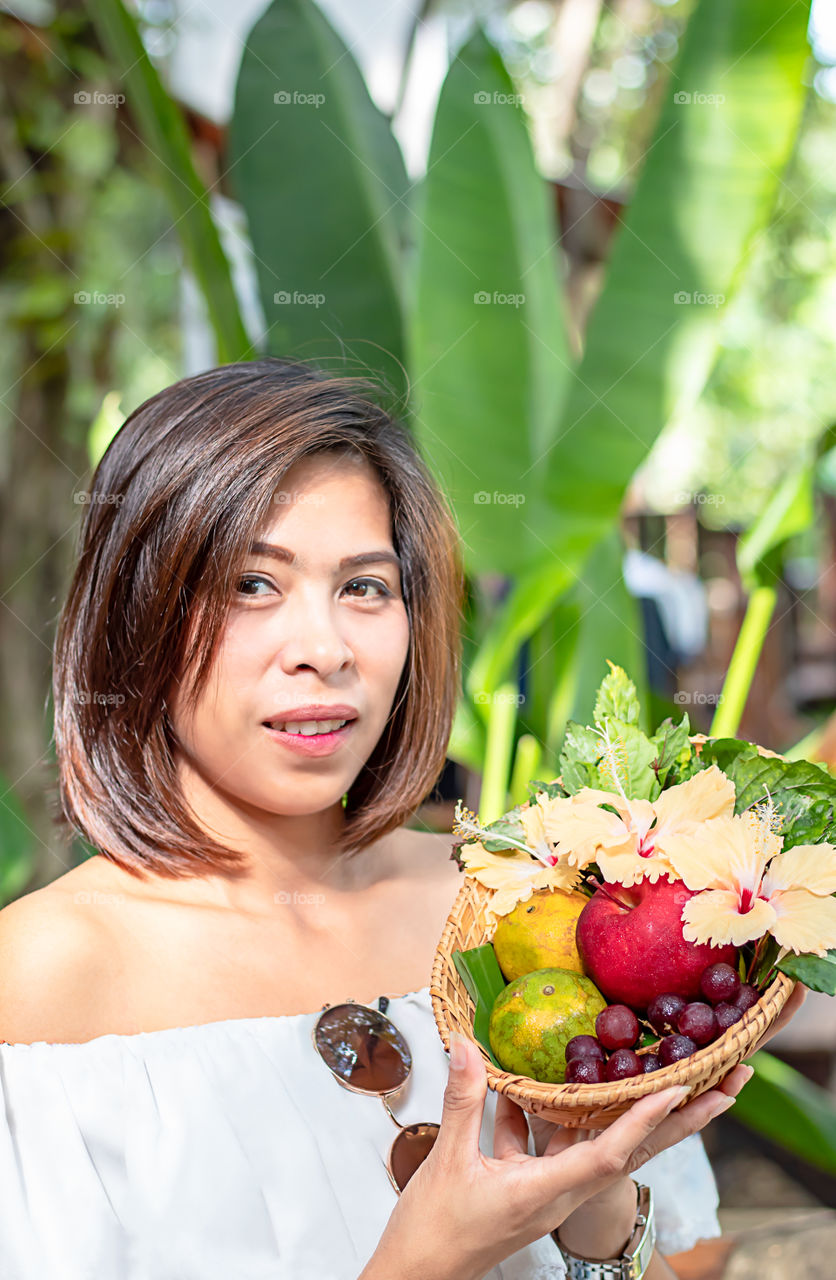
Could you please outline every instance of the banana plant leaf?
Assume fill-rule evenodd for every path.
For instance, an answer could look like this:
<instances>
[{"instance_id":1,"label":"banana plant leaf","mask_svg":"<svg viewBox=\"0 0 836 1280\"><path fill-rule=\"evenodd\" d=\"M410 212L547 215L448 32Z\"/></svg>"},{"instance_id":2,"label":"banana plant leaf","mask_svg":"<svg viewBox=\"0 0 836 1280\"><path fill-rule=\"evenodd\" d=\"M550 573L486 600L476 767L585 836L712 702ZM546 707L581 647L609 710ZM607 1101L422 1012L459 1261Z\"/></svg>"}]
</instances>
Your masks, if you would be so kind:
<instances>
[{"instance_id":1,"label":"banana plant leaf","mask_svg":"<svg viewBox=\"0 0 836 1280\"><path fill-rule=\"evenodd\" d=\"M805 95L803 71L807 53L807 5L786 6L783 0L699 0L686 29L683 45L637 186L615 243L604 286L589 322L583 359L574 373L552 446L532 464L545 473L548 520L544 524L538 508L538 533L547 546L540 565L524 570L486 638L470 687L490 691L504 678L517 646L553 608L562 577L575 578L592 548L612 525L633 473L669 419L686 411L702 388L713 361L724 303L733 296L753 240L770 216L781 175L791 152Z\"/></svg>"},{"instance_id":2,"label":"banana plant leaf","mask_svg":"<svg viewBox=\"0 0 836 1280\"><path fill-rule=\"evenodd\" d=\"M488 1053L494 1065L501 1068L491 1049L489 1038L489 1027L490 1015L495 999L507 984L501 971L492 945L488 943L465 951L457 950L452 953L453 962L474 1004L474 1036Z\"/></svg>"},{"instance_id":3,"label":"banana plant leaf","mask_svg":"<svg viewBox=\"0 0 836 1280\"><path fill-rule=\"evenodd\" d=\"M731 1113L734 1119L829 1174L836 1174L836 1108L829 1093L771 1054L760 1050L750 1061L755 1074L740 1092Z\"/></svg>"},{"instance_id":4,"label":"banana plant leaf","mask_svg":"<svg viewBox=\"0 0 836 1280\"><path fill-rule=\"evenodd\" d=\"M0 906L9 902L22 892L34 869L34 853L36 837L29 824L21 800L5 778L0 777Z\"/></svg>"},{"instance_id":5,"label":"banana plant leaf","mask_svg":"<svg viewBox=\"0 0 836 1280\"><path fill-rule=\"evenodd\" d=\"M91 0L90 13L103 47L112 62L119 82L124 89L129 113L135 121L152 161L152 169L165 192L186 258L206 302L209 319L215 338L219 364L247 358L252 350L241 315L229 267L211 212L209 197L193 163L189 136L181 109L165 90L144 46L134 18L120 0Z\"/></svg>"},{"instance_id":6,"label":"banana plant leaf","mask_svg":"<svg viewBox=\"0 0 836 1280\"><path fill-rule=\"evenodd\" d=\"M332 371L378 375L399 395L405 395L403 319L403 261L408 245L408 182L401 154L387 120L372 101L354 58L314 3L304 0L274 0L249 33L241 60L229 133L230 181L244 207L255 254L259 291L268 327L268 349L273 354L324 361Z\"/></svg>"},{"instance_id":7,"label":"banana plant leaf","mask_svg":"<svg viewBox=\"0 0 836 1280\"><path fill-rule=\"evenodd\" d=\"M457 510L469 569L516 574L532 556L541 553L542 457L550 442L569 373L554 217L549 188L537 171L520 100L500 56L479 30L453 61L440 95L425 178L417 211L418 233L413 299L410 309L410 364L416 393L416 432L432 465Z\"/></svg>"}]
</instances>

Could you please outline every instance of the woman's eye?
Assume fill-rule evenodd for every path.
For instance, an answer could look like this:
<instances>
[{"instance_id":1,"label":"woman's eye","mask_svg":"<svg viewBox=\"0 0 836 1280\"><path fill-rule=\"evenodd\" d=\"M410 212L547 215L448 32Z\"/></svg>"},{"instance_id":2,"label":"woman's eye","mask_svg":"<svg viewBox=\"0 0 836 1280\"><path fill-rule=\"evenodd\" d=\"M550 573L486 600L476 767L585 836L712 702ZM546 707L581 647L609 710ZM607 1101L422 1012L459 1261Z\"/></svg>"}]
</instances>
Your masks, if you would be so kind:
<instances>
[{"instance_id":1,"label":"woman's eye","mask_svg":"<svg viewBox=\"0 0 836 1280\"><path fill-rule=\"evenodd\" d=\"M384 582L370 578L360 578L352 580L342 589L352 594L355 599L364 600L382 598L393 594ZM269 580L257 575L245 575L238 579L237 591L239 595L250 597L256 597L265 593L257 588L264 587L271 591L275 590L274 584Z\"/></svg>"},{"instance_id":2,"label":"woman's eye","mask_svg":"<svg viewBox=\"0 0 836 1280\"><path fill-rule=\"evenodd\" d=\"M386 585L378 580L367 578L354 579L346 585L346 590L353 588L362 588L362 594L354 598L364 599L381 598L392 594ZM376 589L377 596L368 592L369 587Z\"/></svg>"},{"instance_id":3,"label":"woman's eye","mask_svg":"<svg viewBox=\"0 0 836 1280\"><path fill-rule=\"evenodd\" d=\"M262 585L266 587L271 587L272 585L269 581L261 577L249 575L239 579L237 589L239 594L247 596L252 596L258 594L256 591L247 589L247 584L251 584Z\"/></svg>"}]
</instances>

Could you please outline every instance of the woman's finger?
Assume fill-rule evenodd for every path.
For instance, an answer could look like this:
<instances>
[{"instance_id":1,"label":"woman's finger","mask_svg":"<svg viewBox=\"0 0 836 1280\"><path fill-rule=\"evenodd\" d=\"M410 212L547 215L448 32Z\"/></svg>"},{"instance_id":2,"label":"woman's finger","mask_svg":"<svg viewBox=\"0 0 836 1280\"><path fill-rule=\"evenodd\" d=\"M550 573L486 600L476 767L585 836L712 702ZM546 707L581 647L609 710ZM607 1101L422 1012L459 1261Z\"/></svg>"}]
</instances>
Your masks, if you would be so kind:
<instances>
[{"instance_id":1,"label":"woman's finger","mask_svg":"<svg viewBox=\"0 0 836 1280\"><path fill-rule=\"evenodd\" d=\"M528 1140L529 1132L525 1112L511 1099L503 1093L498 1093L495 1110L493 1152L495 1158L502 1159L511 1155L528 1154Z\"/></svg>"},{"instance_id":2,"label":"woman's finger","mask_svg":"<svg viewBox=\"0 0 836 1280\"><path fill-rule=\"evenodd\" d=\"M628 1163L627 1172L633 1173L651 1158L703 1129L710 1121L730 1108L740 1090L753 1073L751 1068L741 1064L717 1087L706 1092L667 1116L634 1152Z\"/></svg>"},{"instance_id":3,"label":"woman's finger","mask_svg":"<svg viewBox=\"0 0 836 1280\"><path fill-rule=\"evenodd\" d=\"M540 1192L556 1197L569 1193L579 1203L624 1173L636 1152L645 1146L656 1129L665 1122L665 1118L687 1093L683 1087L667 1089L640 1099L593 1141L577 1141L560 1153L557 1161L547 1156L537 1161L531 1176L538 1183Z\"/></svg>"}]
</instances>

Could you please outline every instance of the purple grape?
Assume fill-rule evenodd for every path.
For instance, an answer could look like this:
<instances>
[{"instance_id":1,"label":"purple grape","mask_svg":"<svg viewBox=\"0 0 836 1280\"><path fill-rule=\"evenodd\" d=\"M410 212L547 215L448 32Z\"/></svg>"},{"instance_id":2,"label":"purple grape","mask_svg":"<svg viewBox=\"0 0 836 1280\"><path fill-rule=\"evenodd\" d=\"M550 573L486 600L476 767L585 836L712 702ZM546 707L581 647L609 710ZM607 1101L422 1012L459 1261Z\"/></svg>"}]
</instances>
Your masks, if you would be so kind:
<instances>
[{"instance_id":1,"label":"purple grape","mask_svg":"<svg viewBox=\"0 0 836 1280\"><path fill-rule=\"evenodd\" d=\"M631 1048L639 1038L639 1024L635 1013L625 1005L616 1004L606 1007L597 1017L595 1027L598 1039L607 1050L617 1050Z\"/></svg>"},{"instance_id":2,"label":"purple grape","mask_svg":"<svg viewBox=\"0 0 836 1280\"><path fill-rule=\"evenodd\" d=\"M700 988L704 997L714 1005L724 1002L732 1002L740 989L740 979L736 970L730 965L723 963L717 963L708 967L703 973L700 980Z\"/></svg>"},{"instance_id":3,"label":"purple grape","mask_svg":"<svg viewBox=\"0 0 836 1280\"><path fill-rule=\"evenodd\" d=\"M591 1084L604 1082L606 1078L604 1061L589 1057L577 1057L568 1061L566 1065L565 1078L566 1083Z\"/></svg>"},{"instance_id":4,"label":"purple grape","mask_svg":"<svg viewBox=\"0 0 836 1280\"><path fill-rule=\"evenodd\" d=\"M566 1045L565 1056L567 1063L572 1059L581 1058L588 1058L605 1061L605 1054L600 1042L592 1035L579 1035L572 1038Z\"/></svg>"},{"instance_id":5,"label":"purple grape","mask_svg":"<svg viewBox=\"0 0 836 1280\"><path fill-rule=\"evenodd\" d=\"M760 996L755 987L747 983L742 983L733 1002L736 1006L746 1012L758 1002Z\"/></svg>"},{"instance_id":6,"label":"purple grape","mask_svg":"<svg viewBox=\"0 0 836 1280\"><path fill-rule=\"evenodd\" d=\"M656 1032L660 1035L675 1031L677 1018L687 1002L682 997L676 994L670 993L659 995L652 1000L647 1010L647 1020Z\"/></svg>"},{"instance_id":7,"label":"purple grape","mask_svg":"<svg viewBox=\"0 0 836 1280\"><path fill-rule=\"evenodd\" d=\"M607 1081L613 1082L643 1074L644 1069L641 1058L631 1048L618 1048L611 1056L605 1067Z\"/></svg>"},{"instance_id":8,"label":"purple grape","mask_svg":"<svg viewBox=\"0 0 836 1280\"><path fill-rule=\"evenodd\" d=\"M718 1026L721 1033L726 1031L727 1029L744 1016L744 1010L734 1004L722 1002L715 1006L714 1011Z\"/></svg>"},{"instance_id":9,"label":"purple grape","mask_svg":"<svg viewBox=\"0 0 836 1280\"><path fill-rule=\"evenodd\" d=\"M663 1066L668 1066L689 1056L697 1050L697 1045L695 1041L684 1035L676 1034L664 1038L660 1041L658 1052Z\"/></svg>"},{"instance_id":10,"label":"purple grape","mask_svg":"<svg viewBox=\"0 0 836 1280\"><path fill-rule=\"evenodd\" d=\"M643 1071L646 1074L661 1068L662 1062L658 1053L650 1052L642 1056Z\"/></svg>"},{"instance_id":11,"label":"purple grape","mask_svg":"<svg viewBox=\"0 0 836 1280\"><path fill-rule=\"evenodd\" d=\"M686 1005L680 1014L677 1021L677 1028L680 1034L688 1037L700 1046L707 1044L716 1037L718 1029L717 1020L713 1009L709 1005L699 1002L693 1002Z\"/></svg>"}]
</instances>

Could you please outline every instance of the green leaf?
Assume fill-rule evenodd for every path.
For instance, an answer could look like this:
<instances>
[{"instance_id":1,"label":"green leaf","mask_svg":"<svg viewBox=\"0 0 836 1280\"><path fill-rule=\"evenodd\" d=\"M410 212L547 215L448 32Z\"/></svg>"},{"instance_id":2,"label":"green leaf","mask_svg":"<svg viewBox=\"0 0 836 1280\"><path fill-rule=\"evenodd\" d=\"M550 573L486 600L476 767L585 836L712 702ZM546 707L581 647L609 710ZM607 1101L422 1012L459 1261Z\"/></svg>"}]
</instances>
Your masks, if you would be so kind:
<instances>
[{"instance_id":1,"label":"green leaf","mask_svg":"<svg viewBox=\"0 0 836 1280\"><path fill-rule=\"evenodd\" d=\"M754 746L737 739L716 739L704 743L695 764L695 769L705 768L714 763L733 781L736 793L735 813L739 813L752 804L765 800L768 790L782 816L783 822L781 832L785 849L800 844L836 841L836 781L825 768L808 761L785 761L779 758L760 755Z\"/></svg>"},{"instance_id":2,"label":"green leaf","mask_svg":"<svg viewBox=\"0 0 836 1280\"><path fill-rule=\"evenodd\" d=\"M690 759L692 749L689 737L690 733L690 723L686 712L679 726L669 717L660 724L651 740L656 750L655 771L661 785L665 783L668 774L675 764L683 765Z\"/></svg>"},{"instance_id":3,"label":"green leaf","mask_svg":"<svg viewBox=\"0 0 836 1280\"><path fill-rule=\"evenodd\" d=\"M545 782L538 780L531 780L527 783L531 799L535 799L538 793L545 793L549 799L564 797L567 793L566 788L557 781Z\"/></svg>"},{"instance_id":4,"label":"green leaf","mask_svg":"<svg viewBox=\"0 0 836 1280\"><path fill-rule=\"evenodd\" d=\"M831 950L823 957L808 954L798 955L790 954L778 963L777 968L786 975L802 983L812 990L825 993L831 996L836 995L836 950Z\"/></svg>"},{"instance_id":5,"label":"green leaf","mask_svg":"<svg viewBox=\"0 0 836 1280\"><path fill-rule=\"evenodd\" d=\"M125 90L128 111L138 126L152 168L165 193L189 265L206 302L209 318L215 336L218 364L246 359L251 348L234 289L230 270L211 212L208 194L194 167L189 136L181 109L162 86L157 71L148 56L135 21L120 0L91 0L90 12L102 44L112 64L114 75Z\"/></svg>"},{"instance_id":6,"label":"green leaf","mask_svg":"<svg viewBox=\"0 0 836 1280\"><path fill-rule=\"evenodd\" d=\"M725 301L734 295L749 249L770 217L782 173L793 148L805 94L808 6L779 0L699 0L684 32L679 59L662 95L663 104L639 180L612 248L604 286L587 326L585 351L570 388L556 443L548 455L546 486L553 517L552 525L539 527L540 537L568 563L565 542L582 531L589 548L617 518L627 485L663 427L695 403L713 363Z\"/></svg>"},{"instance_id":7,"label":"green leaf","mask_svg":"<svg viewBox=\"0 0 836 1280\"><path fill-rule=\"evenodd\" d=\"M813 495L814 465L812 461L787 475L761 513L737 544L737 565L744 585L749 592L763 585L772 586L780 576L783 551L788 540L811 526L814 516L814 500Z\"/></svg>"},{"instance_id":8,"label":"green leaf","mask_svg":"<svg viewBox=\"0 0 836 1280\"><path fill-rule=\"evenodd\" d=\"M268 323L268 349L272 354L330 360L348 355L350 373L379 370L399 393L405 393L402 259L406 246L408 181L400 151L385 116L375 107L353 56L315 4L302 0L273 0L247 36L238 75L229 132L230 178L247 213L263 310Z\"/></svg>"},{"instance_id":9,"label":"green leaf","mask_svg":"<svg viewBox=\"0 0 836 1280\"><path fill-rule=\"evenodd\" d=\"M734 1118L815 1166L836 1175L836 1108L830 1094L772 1055L760 1050L750 1061L755 1073L739 1094L734 1106Z\"/></svg>"},{"instance_id":10,"label":"green leaf","mask_svg":"<svg viewBox=\"0 0 836 1280\"><path fill-rule=\"evenodd\" d=\"M576 602L580 611L573 699L566 718L588 722L592 719L596 698L602 697L602 689L613 688L614 702L625 702L620 710L614 706L611 714L645 729L640 704L648 691L633 678L624 685L612 681L613 671L602 683L601 674L614 664L643 678L646 665L640 602L628 591L623 575L624 545L620 530L614 526L592 549L567 600ZM634 701L627 688L632 682Z\"/></svg>"},{"instance_id":11,"label":"green leaf","mask_svg":"<svg viewBox=\"0 0 836 1280\"><path fill-rule=\"evenodd\" d=\"M575 579L575 574L569 566L553 558L535 569L515 574L515 582L501 609L488 627L472 663L466 681L468 692L474 697L492 694L504 680L522 645L549 614Z\"/></svg>"},{"instance_id":12,"label":"green leaf","mask_svg":"<svg viewBox=\"0 0 836 1280\"><path fill-rule=\"evenodd\" d=\"M509 845L509 839L525 843L527 838L522 822L518 815L518 808L485 825L485 830L494 833L495 839L482 838L481 843L488 852L503 852L511 850L518 853L518 845Z\"/></svg>"},{"instance_id":13,"label":"green leaf","mask_svg":"<svg viewBox=\"0 0 836 1280\"><path fill-rule=\"evenodd\" d=\"M23 890L34 870L35 837L20 799L4 777L0 777L0 906L8 903Z\"/></svg>"},{"instance_id":14,"label":"green leaf","mask_svg":"<svg viewBox=\"0 0 836 1280\"><path fill-rule=\"evenodd\" d=\"M635 685L622 668L609 661L610 671L601 684L596 698L594 710L594 721L602 726L609 720L616 720L627 725L638 725L640 717L640 706Z\"/></svg>"},{"instance_id":15,"label":"green leaf","mask_svg":"<svg viewBox=\"0 0 836 1280\"><path fill-rule=\"evenodd\" d=\"M565 788L570 794L574 794L585 786L598 787L601 783L598 765L604 749L601 737L595 730L570 720L566 727L564 745L559 758L560 774Z\"/></svg>"},{"instance_id":16,"label":"green leaf","mask_svg":"<svg viewBox=\"0 0 836 1280\"><path fill-rule=\"evenodd\" d=\"M465 951L453 951L452 958L455 966L463 981L474 1004L474 1036L488 1053L494 1065L502 1069L491 1049L489 1038L489 1021L494 1001L507 984L498 964L492 944L488 943Z\"/></svg>"},{"instance_id":17,"label":"green leaf","mask_svg":"<svg viewBox=\"0 0 836 1280\"><path fill-rule=\"evenodd\" d=\"M418 394L416 432L440 482L450 496L462 527L468 570L516 574L544 548L540 535L543 470L539 463L552 442L570 367L565 335L552 189L537 171L523 108L500 55L479 29L453 60L440 94L420 202L410 339L411 370Z\"/></svg>"},{"instance_id":18,"label":"green leaf","mask_svg":"<svg viewBox=\"0 0 836 1280\"><path fill-rule=\"evenodd\" d=\"M628 799L654 799L660 789L652 764L656 758L656 747L637 726L611 717L606 722L611 740L615 746L614 759L610 760L606 755L598 767L602 788L614 792L619 790L616 774Z\"/></svg>"}]
</instances>

